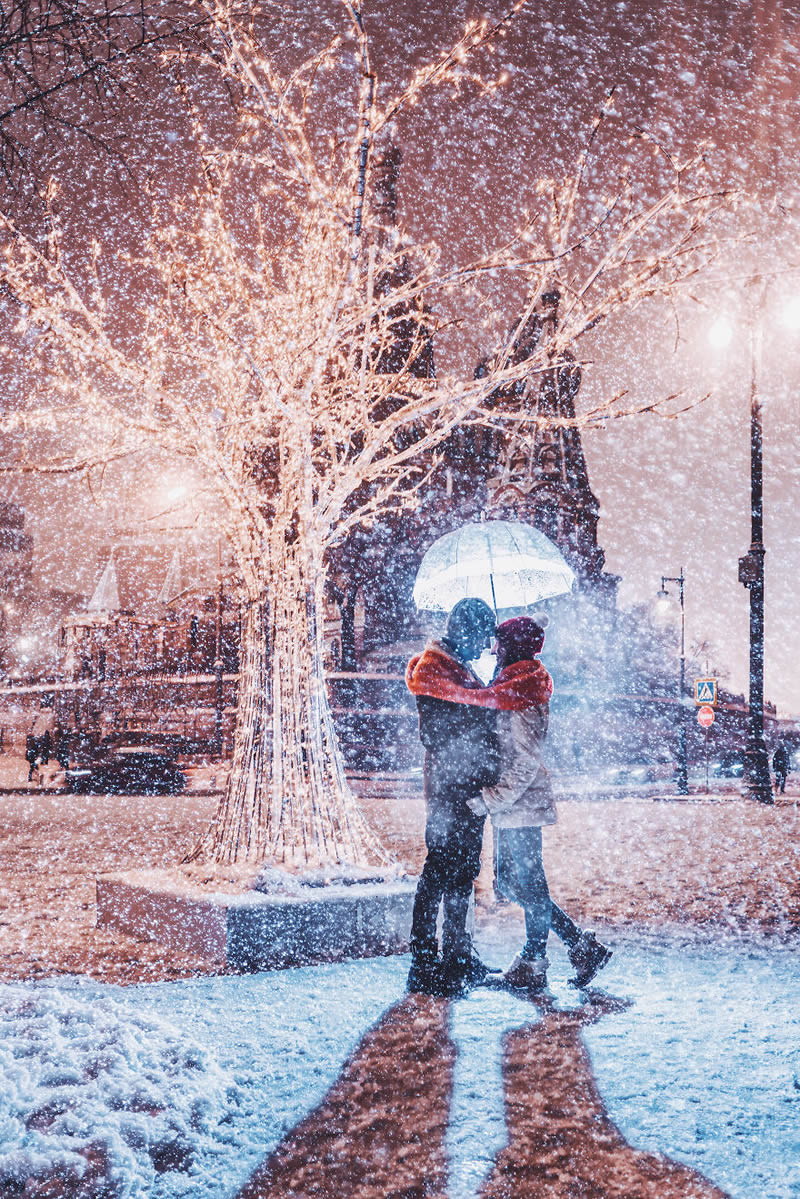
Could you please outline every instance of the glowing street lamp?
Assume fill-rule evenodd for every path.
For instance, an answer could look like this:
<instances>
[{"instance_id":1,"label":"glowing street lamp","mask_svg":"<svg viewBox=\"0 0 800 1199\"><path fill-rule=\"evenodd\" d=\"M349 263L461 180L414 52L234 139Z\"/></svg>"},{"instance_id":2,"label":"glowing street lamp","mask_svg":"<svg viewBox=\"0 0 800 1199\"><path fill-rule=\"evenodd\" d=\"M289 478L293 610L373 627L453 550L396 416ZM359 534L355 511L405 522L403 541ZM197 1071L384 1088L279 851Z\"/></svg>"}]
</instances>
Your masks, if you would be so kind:
<instances>
[{"instance_id":1,"label":"glowing street lamp","mask_svg":"<svg viewBox=\"0 0 800 1199\"><path fill-rule=\"evenodd\" d=\"M749 629L749 725L743 782L744 794L764 804L773 804L768 755L764 734L764 583L763 500L762 407L758 386L763 340L763 316L766 294L766 282L760 275L748 280L760 285L760 297L752 310L750 324L751 383L750 388L750 481L751 544L748 551L739 561L739 580L749 591L750 612ZM725 348L733 338L733 328L725 318L718 318L711 327L708 335L710 344L718 349ZM800 297L786 302L781 313L781 323L788 329L800 329Z\"/></svg>"},{"instance_id":2,"label":"glowing street lamp","mask_svg":"<svg viewBox=\"0 0 800 1199\"><path fill-rule=\"evenodd\" d=\"M708 338L709 342L713 348L719 350L726 349L732 341L734 332L732 324L724 317L719 317L714 322L710 328L708 334Z\"/></svg>"},{"instance_id":3,"label":"glowing street lamp","mask_svg":"<svg viewBox=\"0 0 800 1199\"><path fill-rule=\"evenodd\" d=\"M676 770L676 788L678 795L689 795L688 780L686 712L684 699L685 693L685 617L684 594L685 576L682 565L679 576L661 576L661 590L657 593L656 604L660 615L667 615L671 605L671 594L667 589L667 583L677 584L681 618L680 633L680 667L678 689L679 715L678 732L678 746Z\"/></svg>"},{"instance_id":4,"label":"glowing street lamp","mask_svg":"<svg viewBox=\"0 0 800 1199\"><path fill-rule=\"evenodd\" d=\"M800 296L794 296L787 301L781 314L781 324L789 331L795 332L800 331Z\"/></svg>"}]
</instances>

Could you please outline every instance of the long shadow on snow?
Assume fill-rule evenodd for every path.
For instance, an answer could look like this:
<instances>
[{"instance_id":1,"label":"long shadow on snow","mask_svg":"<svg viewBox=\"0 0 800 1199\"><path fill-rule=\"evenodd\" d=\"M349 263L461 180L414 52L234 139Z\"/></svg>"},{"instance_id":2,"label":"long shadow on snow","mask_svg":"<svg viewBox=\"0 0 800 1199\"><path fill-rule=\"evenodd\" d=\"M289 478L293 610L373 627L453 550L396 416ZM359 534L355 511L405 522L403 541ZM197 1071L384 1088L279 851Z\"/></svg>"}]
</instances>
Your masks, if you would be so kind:
<instances>
[{"instance_id":1,"label":"long shadow on snow","mask_svg":"<svg viewBox=\"0 0 800 1199\"><path fill-rule=\"evenodd\" d=\"M456 1049L449 1035L449 1003L422 996L408 996L391 1007L362 1040L323 1102L294 1128L256 1170L236 1199L447 1199L448 1163L445 1149ZM698 1199L726 1199L725 1193L691 1169L659 1155L632 1149L609 1118L596 1087L590 1060L581 1035L583 1027L627 1006L625 1002L593 990L579 1009L559 1010L548 995L532 998L537 1018L504 1036L503 1077L508 1142L480 1190L481 1199Z\"/></svg>"}]
</instances>

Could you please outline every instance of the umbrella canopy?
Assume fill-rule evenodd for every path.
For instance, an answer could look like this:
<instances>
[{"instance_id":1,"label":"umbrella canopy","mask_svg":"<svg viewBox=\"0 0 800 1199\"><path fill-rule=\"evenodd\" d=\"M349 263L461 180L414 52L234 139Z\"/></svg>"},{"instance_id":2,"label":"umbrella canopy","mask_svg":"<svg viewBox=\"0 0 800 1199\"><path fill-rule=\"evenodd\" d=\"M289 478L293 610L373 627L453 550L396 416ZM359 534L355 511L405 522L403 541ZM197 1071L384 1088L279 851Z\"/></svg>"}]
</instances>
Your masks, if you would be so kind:
<instances>
[{"instance_id":1,"label":"umbrella canopy","mask_svg":"<svg viewBox=\"0 0 800 1199\"><path fill-rule=\"evenodd\" d=\"M468 524L434 541L425 554L416 577L413 596L419 610L448 611L462 598L473 597L482 599L495 609L527 607L571 590L575 576L559 550L552 541L539 531L521 522L495 520Z\"/></svg>"}]
</instances>

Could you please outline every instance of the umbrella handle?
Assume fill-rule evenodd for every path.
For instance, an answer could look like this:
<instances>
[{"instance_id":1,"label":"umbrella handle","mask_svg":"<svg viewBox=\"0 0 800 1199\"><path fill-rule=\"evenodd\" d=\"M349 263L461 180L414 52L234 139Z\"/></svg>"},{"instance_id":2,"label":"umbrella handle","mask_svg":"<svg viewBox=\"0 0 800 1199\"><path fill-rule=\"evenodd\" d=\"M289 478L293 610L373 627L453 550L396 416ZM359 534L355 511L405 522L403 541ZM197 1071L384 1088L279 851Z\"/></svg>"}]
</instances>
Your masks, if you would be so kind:
<instances>
[{"instance_id":1,"label":"umbrella handle","mask_svg":"<svg viewBox=\"0 0 800 1199\"><path fill-rule=\"evenodd\" d=\"M490 571L490 581L494 611L496 619L498 614L497 610L497 606L495 590L493 578L493 575Z\"/></svg>"}]
</instances>

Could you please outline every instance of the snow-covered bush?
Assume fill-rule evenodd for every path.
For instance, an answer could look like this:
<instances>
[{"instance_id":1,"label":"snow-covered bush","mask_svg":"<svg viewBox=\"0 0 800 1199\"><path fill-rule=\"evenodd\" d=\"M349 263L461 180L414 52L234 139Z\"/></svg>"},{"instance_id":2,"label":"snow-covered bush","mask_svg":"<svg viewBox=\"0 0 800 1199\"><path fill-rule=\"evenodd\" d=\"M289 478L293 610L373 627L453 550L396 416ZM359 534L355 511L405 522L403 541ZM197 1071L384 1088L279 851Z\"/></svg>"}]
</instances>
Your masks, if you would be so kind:
<instances>
[{"instance_id":1,"label":"snow-covered bush","mask_svg":"<svg viewBox=\"0 0 800 1199\"><path fill-rule=\"evenodd\" d=\"M111 997L87 996L80 985L60 985L0 985L0 1192L37 1195L41 1185L48 1195L107 1197L113 1199L151 1195L156 1177L168 1171L192 1172L195 1159L214 1151L215 1136L237 1096L233 1078L168 1022L133 1012Z\"/></svg>"}]
</instances>

